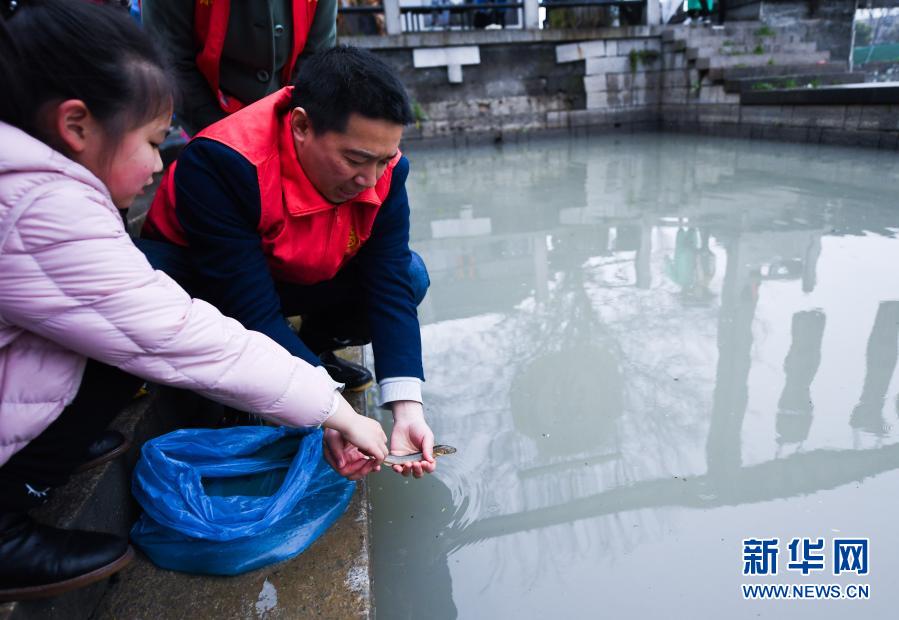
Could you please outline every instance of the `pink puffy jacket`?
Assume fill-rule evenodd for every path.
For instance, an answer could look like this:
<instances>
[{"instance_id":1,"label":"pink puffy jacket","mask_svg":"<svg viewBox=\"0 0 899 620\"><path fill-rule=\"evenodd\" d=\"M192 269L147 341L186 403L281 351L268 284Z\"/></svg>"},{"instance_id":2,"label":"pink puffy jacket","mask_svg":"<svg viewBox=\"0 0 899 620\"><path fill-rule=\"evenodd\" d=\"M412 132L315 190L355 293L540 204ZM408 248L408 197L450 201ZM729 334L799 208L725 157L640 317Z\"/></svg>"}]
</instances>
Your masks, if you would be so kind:
<instances>
[{"instance_id":1,"label":"pink puffy jacket","mask_svg":"<svg viewBox=\"0 0 899 620\"><path fill-rule=\"evenodd\" d=\"M324 371L292 356L266 336L247 330L203 301L192 299L168 276L152 268L127 235L120 217L103 183L83 167L16 128L0 122L0 382L0 464L42 432L72 400L78 390L87 356L151 381L188 389L239 409L255 412L289 426L317 425L324 421L336 407L336 385Z\"/></svg>"}]
</instances>

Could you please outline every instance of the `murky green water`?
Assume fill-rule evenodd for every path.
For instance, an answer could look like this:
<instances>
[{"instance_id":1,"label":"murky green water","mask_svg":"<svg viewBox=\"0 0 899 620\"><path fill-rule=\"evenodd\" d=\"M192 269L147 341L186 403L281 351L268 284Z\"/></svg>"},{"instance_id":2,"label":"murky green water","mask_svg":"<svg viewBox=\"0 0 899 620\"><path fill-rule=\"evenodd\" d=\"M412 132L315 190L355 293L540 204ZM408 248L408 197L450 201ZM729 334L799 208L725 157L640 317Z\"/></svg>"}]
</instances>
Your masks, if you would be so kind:
<instances>
[{"instance_id":1,"label":"murky green water","mask_svg":"<svg viewBox=\"0 0 899 620\"><path fill-rule=\"evenodd\" d=\"M459 447L428 480L413 481L386 472L372 476L375 605L379 619L428 618L793 618L896 617L899 568L899 458L897 344L899 340L899 160L893 153L662 135L574 140L474 150L412 152L413 245L429 266L433 284L421 310L426 375L425 406L439 442ZM744 601L740 584L867 584L871 600ZM868 575L835 574L834 539L868 537ZM745 538L778 538L777 575L746 575ZM788 564L803 559L802 540L793 559L788 546L793 538L824 539L824 569L804 574Z\"/></svg>"}]
</instances>

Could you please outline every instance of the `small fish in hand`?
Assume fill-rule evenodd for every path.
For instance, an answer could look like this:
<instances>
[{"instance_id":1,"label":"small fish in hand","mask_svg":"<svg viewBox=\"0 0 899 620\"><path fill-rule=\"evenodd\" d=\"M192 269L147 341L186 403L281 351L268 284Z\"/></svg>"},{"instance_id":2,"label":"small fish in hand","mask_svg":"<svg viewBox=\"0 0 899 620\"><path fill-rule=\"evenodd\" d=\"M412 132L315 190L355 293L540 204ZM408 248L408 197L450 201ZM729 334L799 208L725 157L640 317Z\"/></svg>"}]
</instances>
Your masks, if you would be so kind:
<instances>
[{"instance_id":1,"label":"small fish in hand","mask_svg":"<svg viewBox=\"0 0 899 620\"><path fill-rule=\"evenodd\" d=\"M402 465L406 463L417 462L423 460L423 452L419 452L412 454L399 456L397 455L389 455L384 459L383 463L387 465ZM433 447L433 453L434 457L449 455L454 453L458 450L452 446L439 444Z\"/></svg>"}]
</instances>

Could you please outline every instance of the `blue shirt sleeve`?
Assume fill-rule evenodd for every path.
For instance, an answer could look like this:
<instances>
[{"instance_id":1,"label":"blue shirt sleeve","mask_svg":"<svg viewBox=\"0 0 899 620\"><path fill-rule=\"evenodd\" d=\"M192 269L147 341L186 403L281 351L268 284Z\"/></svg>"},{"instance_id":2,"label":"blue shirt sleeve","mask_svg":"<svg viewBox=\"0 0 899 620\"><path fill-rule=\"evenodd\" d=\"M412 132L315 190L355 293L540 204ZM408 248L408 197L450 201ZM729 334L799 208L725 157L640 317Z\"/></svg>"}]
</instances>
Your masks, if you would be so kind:
<instances>
[{"instance_id":1,"label":"blue shirt sleeve","mask_svg":"<svg viewBox=\"0 0 899 620\"><path fill-rule=\"evenodd\" d=\"M403 156L393 172L390 190L376 217L370 237L361 248L358 258L367 305L377 379L381 380L392 377L416 377L423 380L420 328L409 269L411 254L409 246L410 224L410 210L405 184L409 171L409 161Z\"/></svg>"},{"instance_id":2,"label":"blue shirt sleeve","mask_svg":"<svg viewBox=\"0 0 899 620\"><path fill-rule=\"evenodd\" d=\"M291 353L314 365L320 365L320 361L291 330L282 314L280 301L262 247L258 227L261 214L261 201L257 174L254 166L233 149L212 140L196 139L188 145L179 158L174 177L178 219L187 237L201 286L200 296L216 306L225 314L238 320L247 328L267 335Z\"/></svg>"}]
</instances>

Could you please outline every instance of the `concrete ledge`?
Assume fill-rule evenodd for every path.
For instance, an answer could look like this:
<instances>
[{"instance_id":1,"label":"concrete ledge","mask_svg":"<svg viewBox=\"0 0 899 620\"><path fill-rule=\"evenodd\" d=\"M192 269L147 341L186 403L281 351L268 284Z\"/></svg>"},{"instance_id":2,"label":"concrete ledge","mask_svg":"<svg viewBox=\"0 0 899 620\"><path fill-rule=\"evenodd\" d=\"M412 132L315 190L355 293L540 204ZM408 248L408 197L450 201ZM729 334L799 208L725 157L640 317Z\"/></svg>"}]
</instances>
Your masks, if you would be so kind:
<instances>
[{"instance_id":1,"label":"concrete ledge","mask_svg":"<svg viewBox=\"0 0 899 620\"><path fill-rule=\"evenodd\" d=\"M301 555L288 561L232 577L215 577L185 574L158 569L141 554L109 590L91 620L116 619L192 620L230 618L272 618L295 619L318 618L369 618L369 581L368 570L367 497L360 485L345 515Z\"/></svg>"},{"instance_id":2,"label":"concrete ledge","mask_svg":"<svg viewBox=\"0 0 899 620\"><path fill-rule=\"evenodd\" d=\"M857 126L849 120L854 117L851 106L845 113L841 108L836 108L822 120L814 120L810 118L793 118L790 114L790 108L783 109L778 107L758 108L765 111L760 114L745 114L752 108L730 109L726 106L720 106L713 110L699 109L693 106L667 106L664 110L662 125L664 131L749 139L761 139L784 142L821 144L870 148L886 150L899 150L899 127L893 129Z\"/></svg>"}]
</instances>

